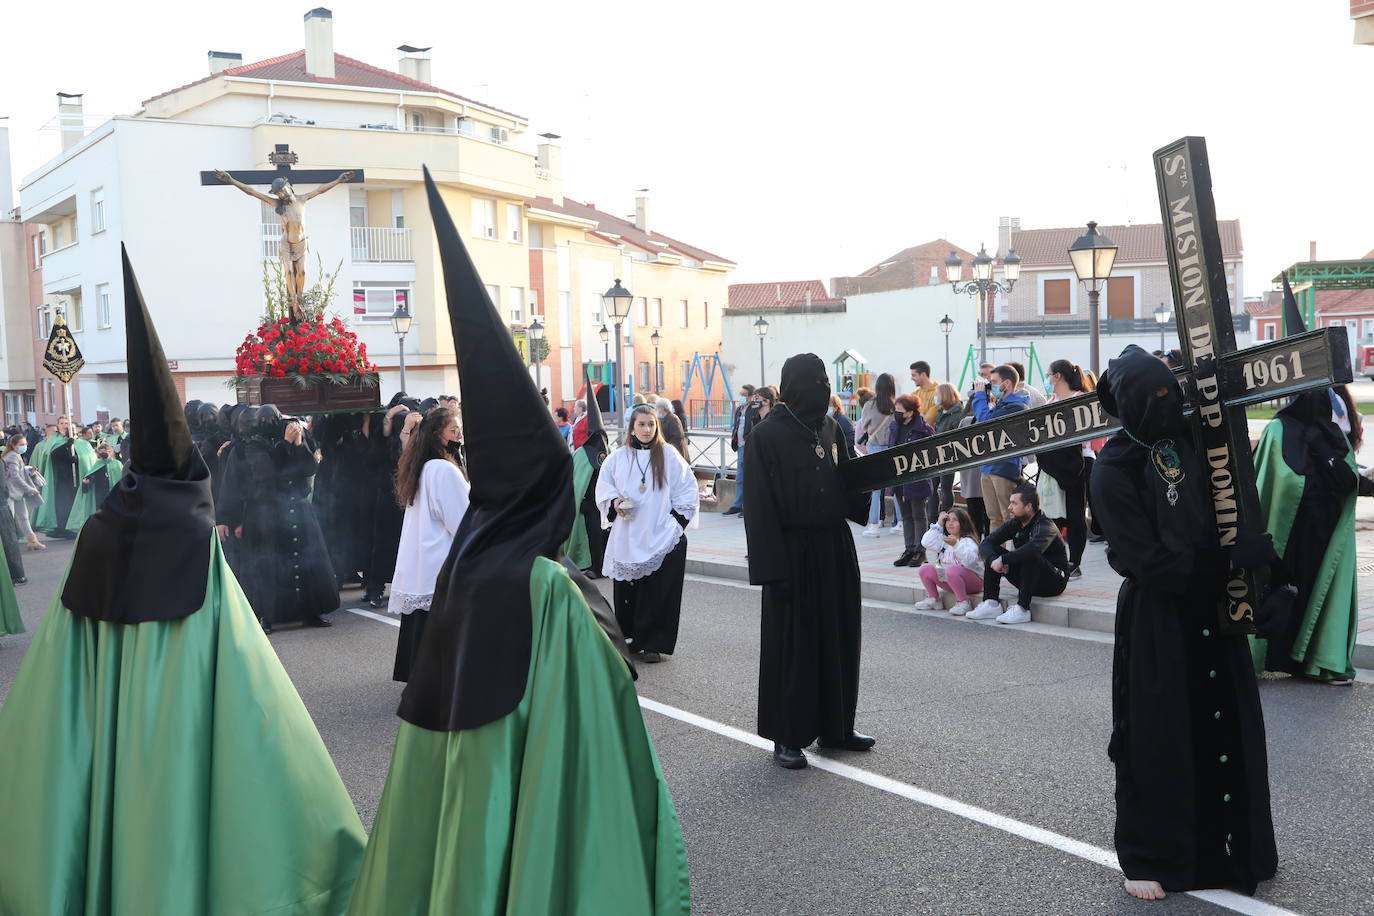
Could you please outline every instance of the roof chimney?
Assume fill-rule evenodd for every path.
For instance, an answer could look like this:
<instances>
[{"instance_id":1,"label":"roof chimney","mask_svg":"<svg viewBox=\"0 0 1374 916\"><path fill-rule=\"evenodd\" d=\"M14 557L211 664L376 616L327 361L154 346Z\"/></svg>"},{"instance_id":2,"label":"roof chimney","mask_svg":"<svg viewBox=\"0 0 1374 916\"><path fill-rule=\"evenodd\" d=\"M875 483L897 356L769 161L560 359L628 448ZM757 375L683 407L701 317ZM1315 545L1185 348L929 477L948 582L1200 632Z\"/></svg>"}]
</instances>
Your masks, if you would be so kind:
<instances>
[{"instance_id":1,"label":"roof chimney","mask_svg":"<svg viewBox=\"0 0 1374 916\"><path fill-rule=\"evenodd\" d=\"M335 79L334 50L332 36L332 12L324 7L312 9L305 16L305 68L308 73L320 78Z\"/></svg>"},{"instance_id":2,"label":"roof chimney","mask_svg":"<svg viewBox=\"0 0 1374 916\"><path fill-rule=\"evenodd\" d=\"M636 196L636 204L635 227L641 231L647 233L651 232L650 223L650 200L648 195L649 189L639 189L640 196Z\"/></svg>"},{"instance_id":3,"label":"roof chimney","mask_svg":"<svg viewBox=\"0 0 1374 916\"><path fill-rule=\"evenodd\" d=\"M80 142L84 135L84 124L82 94L73 94L58 92L58 121L61 139L61 150L65 152Z\"/></svg>"},{"instance_id":4,"label":"roof chimney","mask_svg":"<svg viewBox=\"0 0 1374 916\"><path fill-rule=\"evenodd\" d=\"M1020 217L1003 217L999 218L999 236L997 256L1005 257L1008 251L1014 247L1011 243L1011 236L1020 230Z\"/></svg>"},{"instance_id":5,"label":"roof chimney","mask_svg":"<svg viewBox=\"0 0 1374 916\"><path fill-rule=\"evenodd\" d=\"M561 148L555 142L561 136L551 133L543 133L538 135L546 141L537 145L536 167L544 172L536 177L548 183L540 186L554 203L561 206L563 202L563 181L561 171Z\"/></svg>"},{"instance_id":6,"label":"roof chimney","mask_svg":"<svg viewBox=\"0 0 1374 916\"><path fill-rule=\"evenodd\" d=\"M243 54L235 52L226 52L210 50L207 55L210 75L215 75L227 69L241 66L243 62Z\"/></svg>"},{"instance_id":7,"label":"roof chimney","mask_svg":"<svg viewBox=\"0 0 1374 916\"><path fill-rule=\"evenodd\" d=\"M405 77L427 84L431 84L430 47L421 48L408 45L402 45L397 48L400 55L399 60L398 72Z\"/></svg>"},{"instance_id":8,"label":"roof chimney","mask_svg":"<svg viewBox=\"0 0 1374 916\"><path fill-rule=\"evenodd\" d=\"M1309 242L1309 261L1313 262L1317 261L1317 242L1314 240Z\"/></svg>"},{"instance_id":9,"label":"roof chimney","mask_svg":"<svg viewBox=\"0 0 1374 916\"><path fill-rule=\"evenodd\" d=\"M8 127L0 125L0 220L6 220L10 218L10 213L14 207L11 179L11 166Z\"/></svg>"}]
</instances>

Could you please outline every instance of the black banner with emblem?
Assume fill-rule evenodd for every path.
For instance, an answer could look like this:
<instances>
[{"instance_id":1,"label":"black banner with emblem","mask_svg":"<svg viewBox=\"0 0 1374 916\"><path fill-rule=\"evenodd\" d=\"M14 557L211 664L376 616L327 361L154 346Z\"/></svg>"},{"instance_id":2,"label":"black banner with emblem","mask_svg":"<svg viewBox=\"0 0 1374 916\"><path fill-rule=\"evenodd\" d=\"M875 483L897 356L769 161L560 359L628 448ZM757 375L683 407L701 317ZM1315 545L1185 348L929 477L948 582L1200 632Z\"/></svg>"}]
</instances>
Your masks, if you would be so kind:
<instances>
[{"instance_id":1,"label":"black banner with emblem","mask_svg":"<svg viewBox=\"0 0 1374 916\"><path fill-rule=\"evenodd\" d=\"M85 366L85 361L74 338L62 314L58 313L55 317L42 362L42 366L65 385Z\"/></svg>"},{"instance_id":2,"label":"black banner with emblem","mask_svg":"<svg viewBox=\"0 0 1374 916\"><path fill-rule=\"evenodd\" d=\"M1019 457L1110 435L1121 426L1102 410L1096 394L1090 393L1010 415L1004 419L980 423L885 450L842 464L841 469L847 488L864 492L930 478L1003 459ZM1220 397L1227 405L1241 408L1307 390L1352 381L1352 371L1344 329L1327 328L1233 352L1218 359ZM1189 413L1194 412L1198 403L1196 389L1186 369L1174 371L1190 402Z\"/></svg>"}]
</instances>

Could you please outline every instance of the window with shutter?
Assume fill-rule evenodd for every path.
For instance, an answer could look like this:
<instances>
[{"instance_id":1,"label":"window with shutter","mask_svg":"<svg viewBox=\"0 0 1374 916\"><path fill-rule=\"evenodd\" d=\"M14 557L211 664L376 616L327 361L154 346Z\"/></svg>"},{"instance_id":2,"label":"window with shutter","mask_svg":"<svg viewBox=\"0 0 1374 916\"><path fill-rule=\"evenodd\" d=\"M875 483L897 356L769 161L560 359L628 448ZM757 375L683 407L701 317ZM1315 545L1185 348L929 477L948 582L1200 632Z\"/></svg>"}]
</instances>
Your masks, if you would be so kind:
<instances>
[{"instance_id":1,"label":"window with shutter","mask_svg":"<svg viewBox=\"0 0 1374 916\"><path fill-rule=\"evenodd\" d=\"M1048 279L1043 282L1043 314L1048 315L1066 315L1071 313L1070 280L1066 279Z\"/></svg>"}]
</instances>

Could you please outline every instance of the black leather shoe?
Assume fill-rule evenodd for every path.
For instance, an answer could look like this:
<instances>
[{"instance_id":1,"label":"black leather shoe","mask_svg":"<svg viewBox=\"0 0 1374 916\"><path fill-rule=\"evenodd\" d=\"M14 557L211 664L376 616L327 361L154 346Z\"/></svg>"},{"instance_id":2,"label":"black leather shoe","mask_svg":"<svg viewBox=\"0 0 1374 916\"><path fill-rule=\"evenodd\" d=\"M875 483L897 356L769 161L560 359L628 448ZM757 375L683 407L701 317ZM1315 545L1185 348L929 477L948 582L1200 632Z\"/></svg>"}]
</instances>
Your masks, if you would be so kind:
<instances>
[{"instance_id":1,"label":"black leather shoe","mask_svg":"<svg viewBox=\"0 0 1374 916\"><path fill-rule=\"evenodd\" d=\"M662 662L662 657L660 653L653 651L644 651L640 654L640 658L643 662L652 664Z\"/></svg>"},{"instance_id":2,"label":"black leather shoe","mask_svg":"<svg viewBox=\"0 0 1374 916\"><path fill-rule=\"evenodd\" d=\"M26 584L28 581L27 577L21 577L16 579L12 580L12 585L18 586Z\"/></svg>"},{"instance_id":3,"label":"black leather shoe","mask_svg":"<svg viewBox=\"0 0 1374 916\"><path fill-rule=\"evenodd\" d=\"M784 746L775 742L774 756L775 762L781 767L794 770L808 767L808 761L803 751L798 748Z\"/></svg>"},{"instance_id":4,"label":"black leather shoe","mask_svg":"<svg viewBox=\"0 0 1374 916\"><path fill-rule=\"evenodd\" d=\"M321 616L316 616L304 619L304 625L314 627L326 628L332 626L332 622Z\"/></svg>"},{"instance_id":5,"label":"black leather shoe","mask_svg":"<svg viewBox=\"0 0 1374 916\"><path fill-rule=\"evenodd\" d=\"M271 622L265 619L261 619L260 622L264 633L270 635L273 631L273 627Z\"/></svg>"},{"instance_id":6,"label":"black leather shoe","mask_svg":"<svg viewBox=\"0 0 1374 916\"><path fill-rule=\"evenodd\" d=\"M902 555L892 564L896 567L904 567L912 564L912 560L914 559L914 553L910 551L904 551Z\"/></svg>"},{"instance_id":7,"label":"black leather shoe","mask_svg":"<svg viewBox=\"0 0 1374 916\"><path fill-rule=\"evenodd\" d=\"M383 600L381 597L371 597L367 599L370 608L377 609L381 607Z\"/></svg>"},{"instance_id":8,"label":"black leather shoe","mask_svg":"<svg viewBox=\"0 0 1374 916\"><path fill-rule=\"evenodd\" d=\"M872 737L855 732L845 739L820 739L817 743L819 747L830 749L853 751L868 751L875 745L876 739Z\"/></svg>"}]
</instances>

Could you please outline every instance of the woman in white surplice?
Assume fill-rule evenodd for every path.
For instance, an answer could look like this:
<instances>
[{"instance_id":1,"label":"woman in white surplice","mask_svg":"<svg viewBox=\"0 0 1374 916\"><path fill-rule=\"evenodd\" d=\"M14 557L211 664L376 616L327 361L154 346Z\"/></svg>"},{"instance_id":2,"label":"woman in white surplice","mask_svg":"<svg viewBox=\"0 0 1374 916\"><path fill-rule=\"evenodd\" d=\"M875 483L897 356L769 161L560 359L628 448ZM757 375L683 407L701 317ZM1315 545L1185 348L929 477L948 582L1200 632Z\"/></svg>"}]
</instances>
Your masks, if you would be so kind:
<instances>
[{"instance_id":1,"label":"woman in white surplice","mask_svg":"<svg viewBox=\"0 0 1374 916\"><path fill-rule=\"evenodd\" d=\"M684 529L696 518L699 491L691 468L678 452L665 444L654 408L642 405L631 413L631 435L602 465L595 496L604 526L610 527L602 573L613 580L615 614L624 636L643 661L653 663L674 651L678 630L687 544Z\"/></svg>"},{"instance_id":2,"label":"woman in white surplice","mask_svg":"<svg viewBox=\"0 0 1374 916\"><path fill-rule=\"evenodd\" d=\"M405 510L388 611L402 615L393 679L406 682L424 629L440 568L447 558L455 533L469 505L469 484L448 450L449 444L461 441L455 411L438 407L431 409L409 435L397 467L395 486L397 503Z\"/></svg>"}]
</instances>

